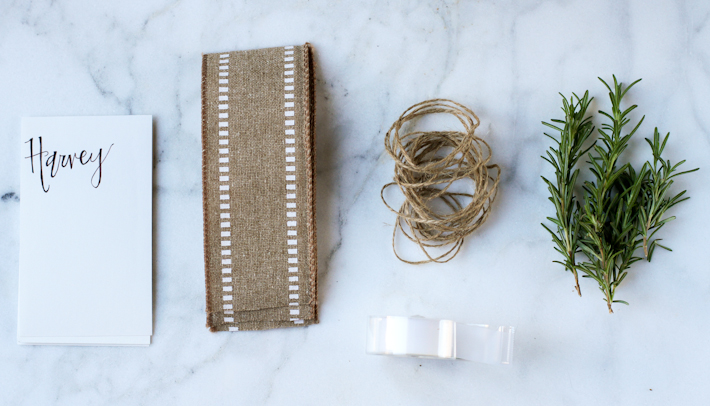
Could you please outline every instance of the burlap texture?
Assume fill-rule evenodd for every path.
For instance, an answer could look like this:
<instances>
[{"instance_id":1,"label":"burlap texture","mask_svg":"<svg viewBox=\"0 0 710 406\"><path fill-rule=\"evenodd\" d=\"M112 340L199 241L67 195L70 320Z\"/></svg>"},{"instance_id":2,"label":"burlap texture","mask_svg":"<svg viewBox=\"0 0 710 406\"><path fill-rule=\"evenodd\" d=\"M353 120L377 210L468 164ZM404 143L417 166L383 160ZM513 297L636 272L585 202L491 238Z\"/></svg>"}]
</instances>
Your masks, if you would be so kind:
<instances>
[{"instance_id":1,"label":"burlap texture","mask_svg":"<svg viewBox=\"0 0 710 406\"><path fill-rule=\"evenodd\" d=\"M259 330L317 323L317 277L314 172L314 77L312 51L309 44L296 46L203 55L202 80L202 123L204 236L207 324L211 331ZM296 177L287 180L287 174ZM292 126L285 120L293 120Z\"/></svg>"}]
</instances>

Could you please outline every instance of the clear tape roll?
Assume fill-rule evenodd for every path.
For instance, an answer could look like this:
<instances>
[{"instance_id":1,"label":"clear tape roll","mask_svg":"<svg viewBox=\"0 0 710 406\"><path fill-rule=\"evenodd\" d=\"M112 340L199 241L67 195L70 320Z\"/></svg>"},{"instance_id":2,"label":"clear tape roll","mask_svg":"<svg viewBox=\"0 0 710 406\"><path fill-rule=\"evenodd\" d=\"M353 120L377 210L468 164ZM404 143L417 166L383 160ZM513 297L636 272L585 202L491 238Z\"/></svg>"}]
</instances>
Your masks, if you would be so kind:
<instances>
[{"instance_id":1,"label":"clear tape roll","mask_svg":"<svg viewBox=\"0 0 710 406\"><path fill-rule=\"evenodd\" d=\"M368 323L366 352L369 354L444 359L459 359L490 364L508 364L512 362L514 335L514 328L509 326L491 326L487 325L459 323L449 320L428 319L419 317L384 316L386 317L371 316Z\"/></svg>"}]
</instances>

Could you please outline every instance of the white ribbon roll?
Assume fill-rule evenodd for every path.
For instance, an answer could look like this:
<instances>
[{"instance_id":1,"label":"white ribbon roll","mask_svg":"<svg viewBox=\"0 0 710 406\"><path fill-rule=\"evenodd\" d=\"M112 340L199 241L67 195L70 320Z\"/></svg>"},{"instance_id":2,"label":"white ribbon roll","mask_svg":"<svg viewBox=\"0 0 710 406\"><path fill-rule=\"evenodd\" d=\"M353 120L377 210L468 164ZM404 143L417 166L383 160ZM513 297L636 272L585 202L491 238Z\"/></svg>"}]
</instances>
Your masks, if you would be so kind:
<instances>
[{"instance_id":1,"label":"white ribbon roll","mask_svg":"<svg viewBox=\"0 0 710 406\"><path fill-rule=\"evenodd\" d=\"M445 359L459 359L492 364L510 364L512 360L514 333L514 327L459 323L449 320L427 319L419 317L409 317L391 316L381 317L371 316L368 323L366 352L370 354Z\"/></svg>"}]
</instances>

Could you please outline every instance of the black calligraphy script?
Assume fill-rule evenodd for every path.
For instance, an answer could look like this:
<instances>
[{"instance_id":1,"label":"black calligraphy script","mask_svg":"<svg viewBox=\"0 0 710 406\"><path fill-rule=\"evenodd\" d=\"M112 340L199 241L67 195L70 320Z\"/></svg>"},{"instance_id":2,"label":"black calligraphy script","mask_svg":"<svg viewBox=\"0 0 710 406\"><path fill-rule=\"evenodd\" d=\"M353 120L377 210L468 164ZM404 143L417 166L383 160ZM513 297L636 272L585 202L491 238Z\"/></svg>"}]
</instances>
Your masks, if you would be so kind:
<instances>
[{"instance_id":1,"label":"black calligraphy script","mask_svg":"<svg viewBox=\"0 0 710 406\"><path fill-rule=\"evenodd\" d=\"M85 166L89 164L94 163L97 167L90 180L91 184L94 188L98 188L101 182L102 174L102 166L114 144L111 144L104 155L102 147L98 151L95 155L84 150L78 153L64 154L59 154L58 151L51 152L43 150L42 141L42 137L38 137L38 152L35 152L35 145L34 138L30 138L25 144L29 144L30 155L25 157L25 159L30 159L32 173L35 173L35 158L39 169L39 176L42 188L45 193L49 192L50 186L45 176L44 167L48 169L51 178L55 178L59 172L60 168L65 168L74 169L75 165Z\"/></svg>"}]
</instances>

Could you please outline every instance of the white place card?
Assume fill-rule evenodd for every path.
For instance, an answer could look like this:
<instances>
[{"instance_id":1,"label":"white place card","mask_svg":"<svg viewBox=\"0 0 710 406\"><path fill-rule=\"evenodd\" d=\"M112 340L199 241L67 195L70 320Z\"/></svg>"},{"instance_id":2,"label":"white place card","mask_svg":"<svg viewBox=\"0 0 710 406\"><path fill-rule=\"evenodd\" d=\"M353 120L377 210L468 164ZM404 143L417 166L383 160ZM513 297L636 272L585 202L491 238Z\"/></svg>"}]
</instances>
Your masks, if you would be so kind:
<instances>
[{"instance_id":1,"label":"white place card","mask_svg":"<svg viewBox=\"0 0 710 406\"><path fill-rule=\"evenodd\" d=\"M23 118L21 134L20 249L18 321L18 344L91 345L149 345L152 334L152 116L108 116L104 117L65 117Z\"/></svg>"}]
</instances>

